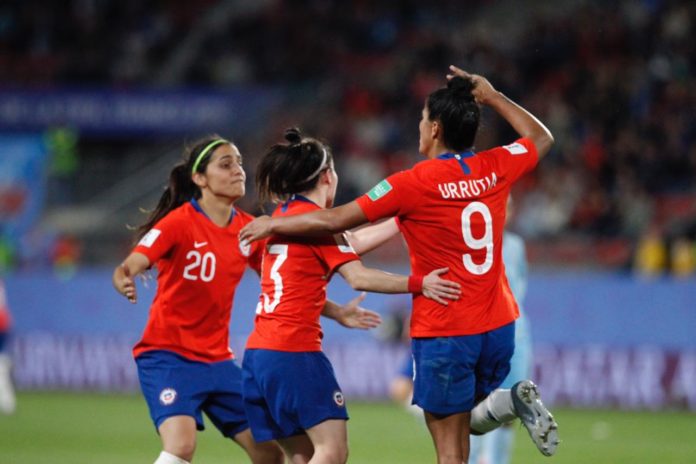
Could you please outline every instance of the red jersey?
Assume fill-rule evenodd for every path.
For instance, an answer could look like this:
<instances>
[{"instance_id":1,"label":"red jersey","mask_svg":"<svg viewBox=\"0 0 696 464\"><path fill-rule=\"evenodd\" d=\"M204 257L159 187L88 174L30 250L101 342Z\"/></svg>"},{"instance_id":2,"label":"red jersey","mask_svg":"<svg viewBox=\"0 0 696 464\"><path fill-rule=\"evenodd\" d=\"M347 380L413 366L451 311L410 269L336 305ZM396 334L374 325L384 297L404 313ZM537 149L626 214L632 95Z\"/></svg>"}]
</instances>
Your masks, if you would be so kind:
<instances>
[{"instance_id":1,"label":"red jersey","mask_svg":"<svg viewBox=\"0 0 696 464\"><path fill-rule=\"evenodd\" d=\"M133 353L135 357L144 352L152 350L167 350L175 352L188 359L205 362L216 362L232 358L233 354L229 346L229 326L235 290L248 264L259 272L263 247L261 242L242 248L239 243L238 234L243 226L253 220L253 216L237 209L233 210L233 217L226 227L217 226L205 215L196 202L192 201L184 204L170 212L143 237L133 251L145 255L158 270L158 286L142 339L134 347Z\"/></svg>"},{"instance_id":2,"label":"red jersey","mask_svg":"<svg viewBox=\"0 0 696 464\"><path fill-rule=\"evenodd\" d=\"M350 246L339 244L333 237L311 238L292 237L275 235L269 238L263 258L260 299L256 312L255 327L247 342L246 349L254 348L293 352L320 351L322 335L320 317L326 301L326 286L335 270L342 265L359 258ZM301 196L295 195L288 202L276 208L273 217L279 217L300 214L317 210L320 206Z\"/></svg>"},{"instance_id":3,"label":"red jersey","mask_svg":"<svg viewBox=\"0 0 696 464\"><path fill-rule=\"evenodd\" d=\"M9 332L12 324L11 316L8 308L5 289L4 285L2 280L0 278L0 333L4 333Z\"/></svg>"},{"instance_id":4,"label":"red jersey","mask_svg":"<svg viewBox=\"0 0 696 464\"><path fill-rule=\"evenodd\" d=\"M481 333L495 329L511 322L520 315L506 279L502 259L502 241L508 195L513 182L535 166L538 158L536 148L531 140L522 138L512 144L477 153L446 154L418 163L411 169L397 173L384 180L357 201L367 218L372 221L397 215L402 233L408 245L413 275L424 275L438 268L449 267L450 272L442 277L461 283L461 299L444 306L419 294L414 296L410 330L413 337L455 336Z\"/></svg>"}]
</instances>

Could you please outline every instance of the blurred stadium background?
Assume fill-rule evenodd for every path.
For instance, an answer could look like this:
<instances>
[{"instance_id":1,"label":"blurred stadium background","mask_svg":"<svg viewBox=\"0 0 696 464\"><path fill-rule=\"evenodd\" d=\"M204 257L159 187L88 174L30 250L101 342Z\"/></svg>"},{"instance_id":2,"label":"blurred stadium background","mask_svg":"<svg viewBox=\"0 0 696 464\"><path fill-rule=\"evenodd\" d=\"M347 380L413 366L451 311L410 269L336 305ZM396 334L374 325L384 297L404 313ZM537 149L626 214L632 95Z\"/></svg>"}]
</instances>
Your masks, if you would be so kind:
<instances>
[{"instance_id":1,"label":"blurred stadium background","mask_svg":"<svg viewBox=\"0 0 696 464\"><path fill-rule=\"evenodd\" d=\"M0 418L0 462L118 462L119 448L107 445L128 429L133 461L151 459L158 447L138 391L130 349L143 328L155 283L144 289L138 306L130 306L111 289L110 271L130 251L131 230L145 218L138 208L152 208L185 145L212 131L233 139L243 153L249 182L241 208L258 214L252 182L256 160L292 124L329 141L337 157L340 203L353 199L389 174L417 162L417 125L425 95L442 84L449 63L486 76L499 89L540 117L557 137L552 153L514 191L516 211L511 228L526 238L531 272L526 306L534 337L535 375L546 401L558 409L564 441L555 462L696 462L696 424L696 214L696 3L683 0L438 1L236 0L164 1L112 0L8 0L0 3L0 268L14 322L10 346L19 401L17 414ZM408 297L370 295L365 304L381 312L388 323L376 333L348 332L326 322L325 348L349 399L376 403L386 399L387 386L408 348L394 337L393 322L409 308ZM395 407L357 404L350 427L354 462L430 462L433 450L423 429L400 429L409 419ZM241 355L259 290L254 276L247 275L236 297L232 323L233 347ZM399 240L367 256L371 264L404 272L409 262ZM477 149L513 140L515 135L495 116L487 113ZM340 302L354 295L342 282L332 282L329 295ZM521 438L516 462L539 461ZM199 462L223 462L231 446ZM29 439L37 435L56 438L35 447ZM380 433L385 442L366 450L363 446Z\"/></svg>"}]
</instances>

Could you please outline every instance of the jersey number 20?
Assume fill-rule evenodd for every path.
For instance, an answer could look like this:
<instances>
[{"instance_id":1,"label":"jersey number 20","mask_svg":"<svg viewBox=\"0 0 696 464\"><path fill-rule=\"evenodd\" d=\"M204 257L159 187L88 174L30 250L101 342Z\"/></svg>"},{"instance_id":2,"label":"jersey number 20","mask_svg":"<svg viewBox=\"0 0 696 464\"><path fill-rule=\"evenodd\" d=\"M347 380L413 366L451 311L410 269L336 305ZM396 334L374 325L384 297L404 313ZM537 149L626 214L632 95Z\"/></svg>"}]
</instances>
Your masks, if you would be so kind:
<instances>
[{"instance_id":1,"label":"jersey number 20","mask_svg":"<svg viewBox=\"0 0 696 464\"><path fill-rule=\"evenodd\" d=\"M193 260L185 266L183 276L186 279L195 281L199 279L205 282L209 282L214 278L216 267L216 262L215 255L211 252L207 252L202 255L199 251L192 250L187 253L186 258L188 260Z\"/></svg>"},{"instance_id":2,"label":"jersey number 20","mask_svg":"<svg viewBox=\"0 0 696 464\"><path fill-rule=\"evenodd\" d=\"M471 254L467 253L462 255L464 267L471 273L477 275L482 275L489 271L493 263L493 236L492 217L489 209L483 202L472 202L462 210L461 217L462 232L465 244L472 250L480 250L485 248L486 252L485 258L482 263L475 263ZM471 227L471 219L473 214L480 214L483 218L485 227L483 236L480 238L474 238Z\"/></svg>"}]
</instances>

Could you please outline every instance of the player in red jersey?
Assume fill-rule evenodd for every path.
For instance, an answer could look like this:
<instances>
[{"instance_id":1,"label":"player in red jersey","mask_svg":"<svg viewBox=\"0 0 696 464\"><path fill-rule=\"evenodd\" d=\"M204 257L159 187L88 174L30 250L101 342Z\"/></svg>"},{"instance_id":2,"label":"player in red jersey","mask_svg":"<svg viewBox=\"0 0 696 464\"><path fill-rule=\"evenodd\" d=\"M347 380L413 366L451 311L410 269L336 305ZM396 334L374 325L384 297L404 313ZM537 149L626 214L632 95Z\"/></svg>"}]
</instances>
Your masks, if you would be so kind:
<instances>
[{"instance_id":1,"label":"player in red jersey","mask_svg":"<svg viewBox=\"0 0 696 464\"><path fill-rule=\"evenodd\" d=\"M341 235L312 239L272 236L267 242L263 260L261 294L254 329L248 340L243 363L244 398L247 414L254 438L258 441L277 440L292 463L344 463L347 458L346 408L344 399L330 363L321 350L322 333L319 316L326 297L326 285L335 271L341 274L354 289L387 293L421 293L445 304L447 299L457 300L459 285L438 278L447 268L431 271L424 277L409 278L365 267ZM302 138L297 128L286 131L287 144L275 144L261 161L257 170L257 182L261 198L283 203L274 212L275 217L292 216L333 206L338 178L333 166L333 158L327 146L313 138Z\"/></svg>"},{"instance_id":2,"label":"player in red jersey","mask_svg":"<svg viewBox=\"0 0 696 464\"><path fill-rule=\"evenodd\" d=\"M290 218L260 218L241 230L240 239L251 241L275 234L315 236L347 230L370 221L396 216L409 248L412 272L418 273L428 266L449 268L452 279L462 284L463 298L444 307L419 296L414 296L411 323L412 346L415 360L414 402L423 408L440 463L465 461L468 457L470 425L472 433L485 433L518 415L542 454L553 455L558 444L557 425L540 400L536 386L530 381L520 382L506 393L496 390L509 371L509 362L514 346L514 322L519 312L504 274L501 253L506 201L512 184L535 165L550 149L553 139L548 129L531 114L494 89L487 79L452 66L447 87L433 91L425 102L419 127L419 150L427 159L410 169L390 176L365 195L343 206ZM511 144L476 153L472 149L480 118L480 105L489 106L507 121L521 137Z\"/></svg>"},{"instance_id":3,"label":"player in red jersey","mask_svg":"<svg viewBox=\"0 0 696 464\"><path fill-rule=\"evenodd\" d=\"M233 205L245 192L245 176L239 151L234 144L215 136L195 145L185 160L172 169L168 186L148 220L138 230L139 243L125 261L114 270L113 281L115 289L134 303L137 298L134 278L154 265L158 271L158 288L143 336L134 349L142 389L148 403L152 419L161 437L163 450L156 463L184 463L191 460L196 446L196 429L203 429L202 410L221 432L241 445L254 463L279 463L283 461L282 451L273 443L256 444L250 433L241 397L241 370L233 361L233 354L229 347L229 325L234 293L247 265L259 273L263 245L239 246L237 231L253 217ZM355 300L344 308L328 301L322 313L349 327L370 328L379 323L379 315L359 308Z\"/></svg>"}]
</instances>

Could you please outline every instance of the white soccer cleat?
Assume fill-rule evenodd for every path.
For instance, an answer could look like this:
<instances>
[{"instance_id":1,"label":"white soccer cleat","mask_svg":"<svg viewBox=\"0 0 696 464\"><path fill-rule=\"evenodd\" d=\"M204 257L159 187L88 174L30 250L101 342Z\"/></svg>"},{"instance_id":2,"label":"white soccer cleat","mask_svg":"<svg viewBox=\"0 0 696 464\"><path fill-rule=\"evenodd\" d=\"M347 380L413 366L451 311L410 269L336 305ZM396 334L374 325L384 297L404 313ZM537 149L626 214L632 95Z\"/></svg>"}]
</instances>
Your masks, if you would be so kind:
<instances>
[{"instance_id":1,"label":"white soccer cleat","mask_svg":"<svg viewBox=\"0 0 696 464\"><path fill-rule=\"evenodd\" d=\"M511 394L514 407L516 413L527 430L531 438L541 453L547 456L552 456L556 451L557 447L560 442L558 434L558 425L551 414L541 401L539 392L537 387L531 380L524 380L515 384L511 390Z\"/></svg>"}]
</instances>

